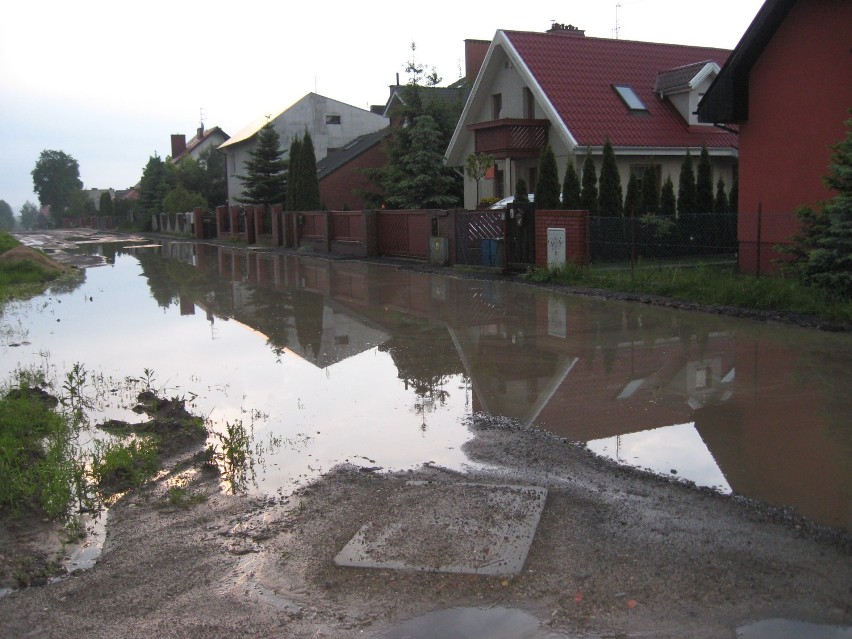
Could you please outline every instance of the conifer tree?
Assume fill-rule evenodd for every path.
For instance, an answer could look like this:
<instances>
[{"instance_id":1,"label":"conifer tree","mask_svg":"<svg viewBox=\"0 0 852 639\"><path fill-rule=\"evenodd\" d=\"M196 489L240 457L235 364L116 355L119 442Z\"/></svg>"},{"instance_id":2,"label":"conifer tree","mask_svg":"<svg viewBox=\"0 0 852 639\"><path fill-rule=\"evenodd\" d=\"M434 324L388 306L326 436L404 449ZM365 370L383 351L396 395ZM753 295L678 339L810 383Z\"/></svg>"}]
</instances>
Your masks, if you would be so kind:
<instances>
[{"instance_id":1,"label":"conifer tree","mask_svg":"<svg viewBox=\"0 0 852 639\"><path fill-rule=\"evenodd\" d=\"M714 206L712 172L712 167L706 145L703 144L698 164L696 183L696 212L701 213L709 213L713 211Z\"/></svg>"},{"instance_id":2,"label":"conifer tree","mask_svg":"<svg viewBox=\"0 0 852 639\"><path fill-rule=\"evenodd\" d=\"M738 174L735 169L733 176L731 188L730 193L729 191L728 208L729 212L734 213L738 213Z\"/></svg>"},{"instance_id":3,"label":"conifer tree","mask_svg":"<svg viewBox=\"0 0 852 639\"><path fill-rule=\"evenodd\" d=\"M687 148L687 153L682 163L680 172L677 199L677 212L682 215L687 214L691 214L696 212L696 189L695 178L690 151Z\"/></svg>"},{"instance_id":4,"label":"conifer tree","mask_svg":"<svg viewBox=\"0 0 852 639\"><path fill-rule=\"evenodd\" d=\"M551 147L548 143L544 149L540 158L539 165L539 175L536 187L535 202L537 209L558 209L560 204L559 197L560 188L556 161Z\"/></svg>"},{"instance_id":5,"label":"conifer tree","mask_svg":"<svg viewBox=\"0 0 852 639\"><path fill-rule=\"evenodd\" d=\"M631 172L628 182L624 205L624 214L629 217L639 216L640 212L640 195L641 197L639 182L635 174Z\"/></svg>"},{"instance_id":6,"label":"conifer tree","mask_svg":"<svg viewBox=\"0 0 852 639\"><path fill-rule=\"evenodd\" d=\"M566 168L562 189L562 200L563 208L570 210L578 210L581 206L581 202L580 198L581 190L579 178L577 174L573 159L569 158Z\"/></svg>"},{"instance_id":7,"label":"conifer tree","mask_svg":"<svg viewBox=\"0 0 852 639\"><path fill-rule=\"evenodd\" d=\"M297 196L300 206L299 210L308 211L321 210L321 201L316 166L316 158L312 138L306 130L300 144L299 179L299 187Z\"/></svg>"},{"instance_id":8,"label":"conifer tree","mask_svg":"<svg viewBox=\"0 0 852 639\"><path fill-rule=\"evenodd\" d=\"M243 203L262 204L269 205L286 202L286 192L287 188L286 175L287 163L283 158L283 152L280 147L280 136L269 121L258 131L258 146L249 153L250 159L245 162L246 176L238 176L244 187L243 196L237 200Z\"/></svg>"},{"instance_id":9,"label":"conifer tree","mask_svg":"<svg viewBox=\"0 0 852 639\"><path fill-rule=\"evenodd\" d=\"M603 149L602 163L599 181L598 209L603 215L612 216L622 215L623 206L623 194L620 177L613 148L609 138L607 138Z\"/></svg>"},{"instance_id":10,"label":"conifer tree","mask_svg":"<svg viewBox=\"0 0 852 639\"><path fill-rule=\"evenodd\" d=\"M676 198L675 196L673 182L669 174L663 186L660 197L660 214L673 217L676 213Z\"/></svg>"},{"instance_id":11,"label":"conifer tree","mask_svg":"<svg viewBox=\"0 0 852 639\"><path fill-rule=\"evenodd\" d=\"M289 148L288 161L288 176L287 180L288 184L287 194L285 208L289 211L293 211L297 210L294 205L294 195L297 191L300 178L299 168L301 159L301 137L297 135L293 139Z\"/></svg>"},{"instance_id":12,"label":"conifer tree","mask_svg":"<svg viewBox=\"0 0 852 639\"><path fill-rule=\"evenodd\" d=\"M728 212L728 200L725 191L725 184L723 178L720 176L717 182L715 199L714 204L714 212L723 214Z\"/></svg>"},{"instance_id":13,"label":"conifer tree","mask_svg":"<svg viewBox=\"0 0 852 639\"><path fill-rule=\"evenodd\" d=\"M596 168L592 157L591 150L589 147L583 167L581 201L581 207L589 211L592 216L598 214L598 197Z\"/></svg>"},{"instance_id":14,"label":"conifer tree","mask_svg":"<svg viewBox=\"0 0 852 639\"><path fill-rule=\"evenodd\" d=\"M523 178L519 178L516 182L514 197L514 203L529 203L528 190L526 182Z\"/></svg>"},{"instance_id":15,"label":"conifer tree","mask_svg":"<svg viewBox=\"0 0 852 639\"><path fill-rule=\"evenodd\" d=\"M659 195L657 189L656 169L653 164L648 164L643 174L641 186L641 196L640 215L651 214L657 214L659 207Z\"/></svg>"}]
</instances>

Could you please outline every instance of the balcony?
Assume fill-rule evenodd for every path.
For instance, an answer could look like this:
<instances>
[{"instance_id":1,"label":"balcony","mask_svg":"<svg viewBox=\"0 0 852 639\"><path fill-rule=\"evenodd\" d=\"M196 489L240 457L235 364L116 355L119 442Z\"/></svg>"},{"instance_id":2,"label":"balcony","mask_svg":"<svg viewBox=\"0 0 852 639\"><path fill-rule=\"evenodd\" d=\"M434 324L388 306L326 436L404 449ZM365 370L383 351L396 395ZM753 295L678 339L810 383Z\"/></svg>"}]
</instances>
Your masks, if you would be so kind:
<instances>
[{"instance_id":1,"label":"balcony","mask_svg":"<svg viewBox=\"0 0 852 639\"><path fill-rule=\"evenodd\" d=\"M475 141L475 152L491 153L498 159L512 158L539 157L548 140L548 133L549 121L545 119L501 119L468 125L468 130L474 131Z\"/></svg>"}]
</instances>

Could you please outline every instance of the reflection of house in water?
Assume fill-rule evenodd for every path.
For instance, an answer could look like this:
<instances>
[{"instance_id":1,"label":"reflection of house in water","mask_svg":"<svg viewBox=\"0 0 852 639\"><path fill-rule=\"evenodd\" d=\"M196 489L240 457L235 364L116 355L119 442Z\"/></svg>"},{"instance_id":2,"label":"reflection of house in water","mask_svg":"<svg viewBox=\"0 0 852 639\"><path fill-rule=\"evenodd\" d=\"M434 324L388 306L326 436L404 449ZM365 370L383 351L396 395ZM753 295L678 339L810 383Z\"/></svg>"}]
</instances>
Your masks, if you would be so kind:
<instances>
[{"instance_id":1,"label":"reflection of house in water","mask_svg":"<svg viewBox=\"0 0 852 639\"><path fill-rule=\"evenodd\" d=\"M209 272L192 298L212 316L233 317L266 335L273 348L288 349L322 367L377 346L391 354L404 382L413 384L420 398L429 399L449 376L466 373L472 390L472 409L511 417L576 441L590 441L692 422L733 491L765 501L792 505L821 522L850 527L849 499L850 397L839 389L850 364L848 356L816 381L813 375L837 358L837 353L821 357L796 344L790 347L773 342L783 329L760 329L725 318L634 304L559 295L535 288L461 279L353 261L327 261L296 256L199 246L193 259L198 271Z\"/></svg>"}]
</instances>

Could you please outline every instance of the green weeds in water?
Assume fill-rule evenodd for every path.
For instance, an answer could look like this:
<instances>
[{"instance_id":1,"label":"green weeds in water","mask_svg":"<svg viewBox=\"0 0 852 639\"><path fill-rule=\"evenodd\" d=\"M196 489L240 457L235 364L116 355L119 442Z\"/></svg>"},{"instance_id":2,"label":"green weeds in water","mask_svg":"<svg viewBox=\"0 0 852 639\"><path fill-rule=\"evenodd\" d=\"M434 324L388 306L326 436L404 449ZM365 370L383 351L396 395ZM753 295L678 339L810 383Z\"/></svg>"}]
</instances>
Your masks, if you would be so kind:
<instances>
[{"instance_id":1,"label":"green weeds in water","mask_svg":"<svg viewBox=\"0 0 852 639\"><path fill-rule=\"evenodd\" d=\"M114 494L139 486L149 479L157 471L157 453L155 444L149 440L141 439L123 443L113 442L109 443L97 442L92 456L91 467L91 474L95 483L104 494Z\"/></svg>"}]
</instances>

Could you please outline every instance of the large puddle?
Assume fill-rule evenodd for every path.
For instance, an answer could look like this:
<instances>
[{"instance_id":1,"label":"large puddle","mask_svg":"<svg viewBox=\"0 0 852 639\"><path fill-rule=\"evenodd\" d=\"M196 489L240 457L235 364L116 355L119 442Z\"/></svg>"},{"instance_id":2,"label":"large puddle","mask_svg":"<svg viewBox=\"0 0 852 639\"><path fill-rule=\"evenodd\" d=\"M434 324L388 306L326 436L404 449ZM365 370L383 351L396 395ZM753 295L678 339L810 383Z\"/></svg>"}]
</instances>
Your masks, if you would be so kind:
<instances>
[{"instance_id":1,"label":"large puddle","mask_svg":"<svg viewBox=\"0 0 852 639\"><path fill-rule=\"evenodd\" d=\"M6 380L17 365L51 367L61 376L77 362L107 379L142 378L165 394L187 396L191 410L207 417L218 433L238 422L253 436L253 464L237 488L284 494L343 461L373 469L407 469L428 462L456 469L472 464L461 448L470 435L463 418L477 411L510 417L526 426L549 430L622 462L792 509L816 522L851 529L850 492L852 337L661 308L564 295L525 286L457 278L350 261L330 261L252 250L171 241L160 246L89 245L105 258L106 266L88 269L82 286L6 307L0 319L0 371ZM127 418L127 406L118 401L102 406L104 417Z\"/></svg>"}]
</instances>

